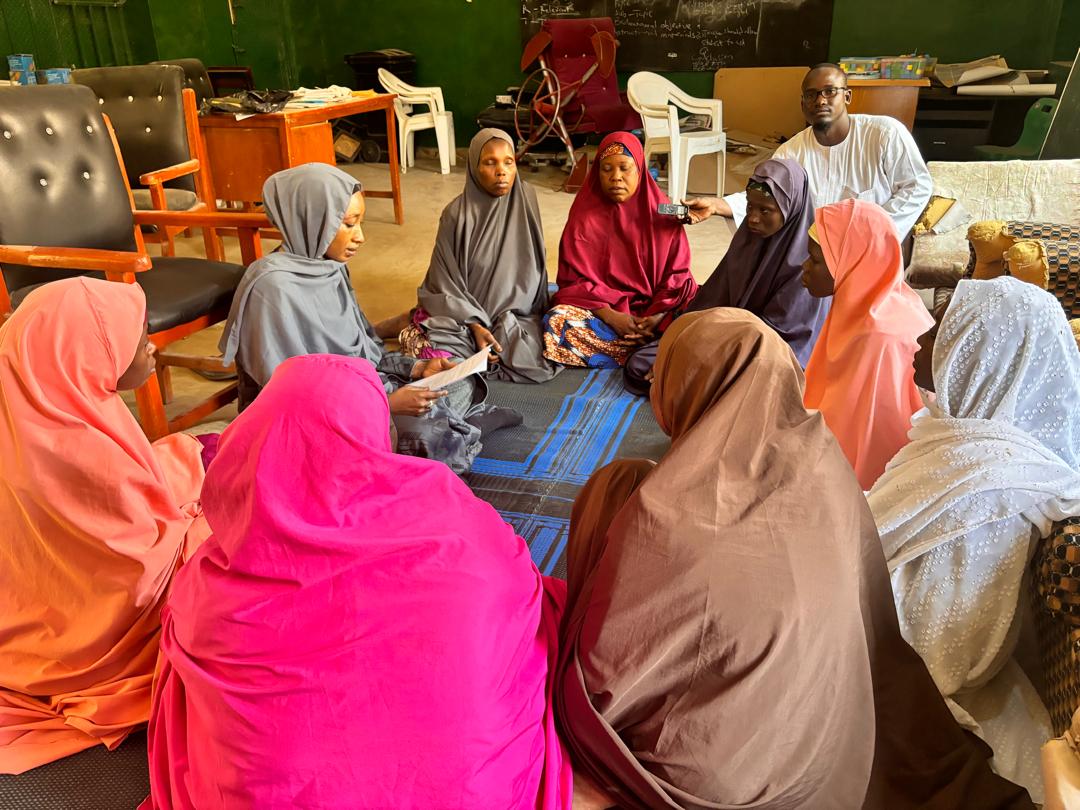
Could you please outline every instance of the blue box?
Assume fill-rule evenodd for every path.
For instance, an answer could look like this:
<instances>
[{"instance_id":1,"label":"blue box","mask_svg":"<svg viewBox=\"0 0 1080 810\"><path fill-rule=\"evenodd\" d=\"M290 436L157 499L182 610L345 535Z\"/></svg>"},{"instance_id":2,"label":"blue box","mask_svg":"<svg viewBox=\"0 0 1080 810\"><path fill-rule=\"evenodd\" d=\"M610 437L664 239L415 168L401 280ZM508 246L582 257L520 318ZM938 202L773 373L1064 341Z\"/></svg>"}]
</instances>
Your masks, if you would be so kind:
<instances>
[{"instance_id":1,"label":"blue box","mask_svg":"<svg viewBox=\"0 0 1080 810\"><path fill-rule=\"evenodd\" d=\"M33 85L37 83L35 69L34 58L32 54L12 54L7 57L8 61L9 75L10 80L13 84L28 85Z\"/></svg>"},{"instance_id":2,"label":"blue box","mask_svg":"<svg viewBox=\"0 0 1080 810\"><path fill-rule=\"evenodd\" d=\"M72 70L68 68L52 68L54 69L36 70L36 76L37 84L41 85L50 84L70 84L71 80L70 75Z\"/></svg>"}]
</instances>

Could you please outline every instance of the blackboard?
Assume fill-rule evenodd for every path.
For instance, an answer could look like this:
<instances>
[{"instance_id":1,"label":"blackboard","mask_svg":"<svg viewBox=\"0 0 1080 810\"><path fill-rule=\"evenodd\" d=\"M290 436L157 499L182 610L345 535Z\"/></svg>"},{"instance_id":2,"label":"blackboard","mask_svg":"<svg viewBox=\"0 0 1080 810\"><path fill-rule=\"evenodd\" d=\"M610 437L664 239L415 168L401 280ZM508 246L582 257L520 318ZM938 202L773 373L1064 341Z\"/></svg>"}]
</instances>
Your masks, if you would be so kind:
<instances>
[{"instance_id":1,"label":"blackboard","mask_svg":"<svg viewBox=\"0 0 1080 810\"><path fill-rule=\"evenodd\" d=\"M1073 159L1080 158L1080 51L1078 53L1060 98L1040 155L1040 159Z\"/></svg>"},{"instance_id":2,"label":"blackboard","mask_svg":"<svg viewBox=\"0 0 1080 810\"><path fill-rule=\"evenodd\" d=\"M833 0L521 0L522 42L527 42L545 19L565 17L612 17L619 45L617 64L620 70L705 71L711 72L723 67L790 66L809 65L827 59Z\"/></svg>"}]
</instances>

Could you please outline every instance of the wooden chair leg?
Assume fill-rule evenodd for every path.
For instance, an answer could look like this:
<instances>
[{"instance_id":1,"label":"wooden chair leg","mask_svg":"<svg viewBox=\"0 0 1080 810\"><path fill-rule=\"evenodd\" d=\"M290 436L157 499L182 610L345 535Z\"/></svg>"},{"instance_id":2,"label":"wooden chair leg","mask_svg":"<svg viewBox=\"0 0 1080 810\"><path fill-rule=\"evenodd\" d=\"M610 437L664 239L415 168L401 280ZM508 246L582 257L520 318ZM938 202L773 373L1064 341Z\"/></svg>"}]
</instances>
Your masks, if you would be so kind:
<instances>
[{"instance_id":1,"label":"wooden chair leg","mask_svg":"<svg viewBox=\"0 0 1080 810\"><path fill-rule=\"evenodd\" d=\"M156 376L158 380L162 398L164 404L170 404L174 398L174 394L171 377L171 369L167 366L160 366L157 371Z\"/></svg>"},{"instance_id":2,"label":"wooden chair leg","mask_svg":"<svg viewBox=\"0 0 1080 810\"><path fill-rule=\"evenodd\" d=\"M168 434L168 422L166 415L159 382L155 373L150 379L135 391L136 404L140 423L144 432L150 441L154 441Z\"/></svg>"},{"instance_id":3,"label":"wooden chair leg","mask_svg":"<svg viewBox=\"0 0 1080 810\"><path fill-rule=\"evenodd\" d=\"M161 256L171 257L175 256L175 249L174 232L166 225L161 228L163 238L161 242Z\"/></svg>"},{"instance_id":4,"label":"wooden chair leg","mask_svg":"<svg viewBox=\"0 0 1080 810\"><path fill-rule=\"evenodd\" d=\"M211 228L203 228L202 232L206 257L213 261L223 261L224 257L223 247L222 243L215 230Z\"/></svg>"}]
</instances>

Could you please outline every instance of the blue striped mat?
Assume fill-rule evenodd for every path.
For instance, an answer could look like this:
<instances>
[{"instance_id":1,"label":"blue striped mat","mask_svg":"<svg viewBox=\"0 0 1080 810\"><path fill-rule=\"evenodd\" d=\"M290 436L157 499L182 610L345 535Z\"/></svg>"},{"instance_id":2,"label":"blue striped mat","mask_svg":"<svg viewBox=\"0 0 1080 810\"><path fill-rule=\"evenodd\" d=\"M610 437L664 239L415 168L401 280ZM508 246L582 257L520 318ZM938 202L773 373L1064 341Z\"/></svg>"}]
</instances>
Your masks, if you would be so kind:
<instances>
[{"instance_id":1,"label":"blue striped mat","mask_svg":"<svg viewBox=\"0 0 1080 810\"><path fill-rule=\"evenodd\" d=\"M624 392L621 371L568 369L547 384L533 385L491 381L488 402L518 410L525 416L523 425L493 433L465 480L477 495L491 503L529 545L534 562L544 574L566 577L566 549L570 512L576 494L594 471L618 457L659 458L668 446L668 439L658 428L647 400Z\"/></svg>"}]
</instances>

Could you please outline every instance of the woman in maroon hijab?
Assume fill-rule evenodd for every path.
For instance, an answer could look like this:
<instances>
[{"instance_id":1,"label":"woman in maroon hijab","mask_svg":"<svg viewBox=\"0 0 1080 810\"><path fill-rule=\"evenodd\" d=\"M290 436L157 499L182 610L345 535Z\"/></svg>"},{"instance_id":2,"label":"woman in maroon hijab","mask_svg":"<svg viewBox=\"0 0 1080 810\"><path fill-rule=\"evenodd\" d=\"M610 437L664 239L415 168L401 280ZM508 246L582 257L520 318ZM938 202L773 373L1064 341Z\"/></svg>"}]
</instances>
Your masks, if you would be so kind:
<instances>
[{"instance_id":1,"label":"woman in maroon hijab","mask_svg":"<svg viewBox=\"0 0 1080 810\"><path fill-rule=\"evenodd\" d=\"M619 132L607 136L601 143L587 181L575 199L561 240L554 306L545 317L545 357L565 365L606 368L620 367L635 348L658 337L677 313L692 301L698 288L690 272L690 249L682 223L676 218L659 214L656 206L669 201L646 170L642 146L631 133Z\"/></svg>"}]
</instances>

